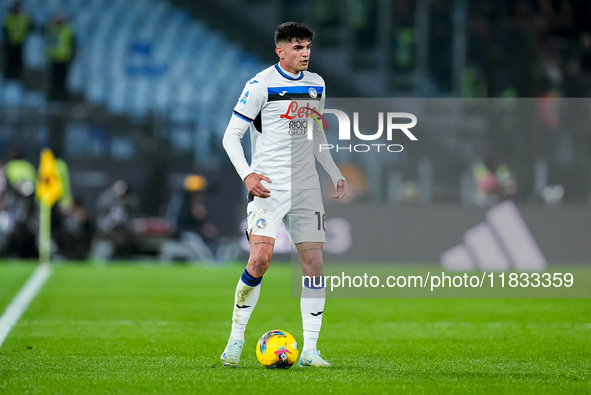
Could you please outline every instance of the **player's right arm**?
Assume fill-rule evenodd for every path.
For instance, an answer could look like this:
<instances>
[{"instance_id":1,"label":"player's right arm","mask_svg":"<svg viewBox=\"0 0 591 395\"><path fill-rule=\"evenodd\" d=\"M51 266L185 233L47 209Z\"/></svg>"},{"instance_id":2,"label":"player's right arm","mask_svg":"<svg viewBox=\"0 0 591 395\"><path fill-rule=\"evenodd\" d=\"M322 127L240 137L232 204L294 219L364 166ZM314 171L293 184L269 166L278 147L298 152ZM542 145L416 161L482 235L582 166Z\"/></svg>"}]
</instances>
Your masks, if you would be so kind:
<instances>
[{"instance_id":1,"label":"player's right arm","mask_svg":"<svg viewBox=\"0 0 591 395\"><path fill-rule=\"evenodd\" d=\"M240 97L224 135L223 140L223 146L242 180L244 181L248 191L255 196L265 198L270 196L270 191L261 184L261 181L272 182L269 178L261 174L256 173L247 162L245 157L243 148L241 143L241 139L266 102L267 98L267 87L255 78L247 83Z\"/></svg>"}]
</instances>

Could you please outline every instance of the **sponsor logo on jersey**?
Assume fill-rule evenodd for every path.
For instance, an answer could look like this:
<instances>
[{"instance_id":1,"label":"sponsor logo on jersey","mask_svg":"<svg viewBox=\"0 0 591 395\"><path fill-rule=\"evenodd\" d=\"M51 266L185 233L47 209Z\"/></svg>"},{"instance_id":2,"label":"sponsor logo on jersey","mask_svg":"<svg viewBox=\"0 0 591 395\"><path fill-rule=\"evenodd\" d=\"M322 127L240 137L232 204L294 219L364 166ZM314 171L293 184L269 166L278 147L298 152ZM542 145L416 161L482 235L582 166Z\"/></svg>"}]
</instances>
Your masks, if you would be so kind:
<instances>
[{"instance_id":1,"label":"sponsor logo on jersey","mask_svg":"<svg viewBox=\"0 0 591 395\"><path fill-rule=\"evenodd\" d=\"M280 114L280 118L292 120L298 118L302 119L303 118L308 118L311 112L317 112L317 107L310 107L310 103L307 103L306 106L299 106L297 101L293 100L289 105L285 114Z\"/></svg>"},{"instance_id":2,"label":"sponsor logo on jersey","mask_svg":"<svg viewBox=\"0 0 591 395\"><path fill-rule=\"evenodd\" d=\"M309 103L299 105L297 101L291 101L285 114L280 115L281 118L290 120L289 125L289 130L288 134L291 136L300 136L307 135L311 136L313 123L315 121L319 125L322 130L323 126L321 120L324 124L324 129L328 130L325 122L321 114L317 111L316 107L311 107ZM310 91L314 91L314 93L317 97L317 93L314 88L310 88Z\"/></svg>"},{"instance_id":3,"label":"sponsor logo on jersey","mask_svg":"<svg viewBox=\"0 0 591 395\"><path fill-rule=\"evenodd\" d=\"M308 120L293 120L289 122L289 130L288 134L291 136L300 136L305 135L307 134L308 124Z\"/></svg>"}]
</instances>

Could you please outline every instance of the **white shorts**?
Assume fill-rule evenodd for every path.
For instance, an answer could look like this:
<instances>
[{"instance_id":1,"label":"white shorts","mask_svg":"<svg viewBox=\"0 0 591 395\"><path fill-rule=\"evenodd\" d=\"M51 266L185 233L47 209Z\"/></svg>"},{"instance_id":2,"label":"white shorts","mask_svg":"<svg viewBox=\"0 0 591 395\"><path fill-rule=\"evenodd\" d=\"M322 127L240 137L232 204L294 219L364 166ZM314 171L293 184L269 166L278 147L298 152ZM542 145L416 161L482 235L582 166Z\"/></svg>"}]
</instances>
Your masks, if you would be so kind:
<instances>
[{"instance_id":1,"label":"white shorts","mask_svg":"<svg viewBox=\"0 0 591 395\"><path fill-rule=\"evenodd\" d=\"M325 242L325 214L320 189L302 189L304 190L283 191L273 190L269 198L254 197L248 204L247 208L248 222L248 234L276 238L282 221L283 222L294 244L305 242Z\"/></svg>"}]
</instances>

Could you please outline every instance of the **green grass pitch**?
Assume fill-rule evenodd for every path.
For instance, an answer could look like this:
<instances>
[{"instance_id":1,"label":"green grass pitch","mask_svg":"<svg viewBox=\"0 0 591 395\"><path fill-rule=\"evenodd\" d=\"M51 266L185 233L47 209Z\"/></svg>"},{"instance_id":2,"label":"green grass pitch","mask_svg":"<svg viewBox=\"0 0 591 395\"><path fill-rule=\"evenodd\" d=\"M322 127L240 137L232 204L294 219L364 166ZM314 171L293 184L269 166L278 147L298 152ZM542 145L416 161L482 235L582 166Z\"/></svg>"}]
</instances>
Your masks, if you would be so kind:
<instances>
[{"instance_id":1,"label":"green grass pitch","mask_svg":"<svg viewBox=\"0 0 591 395\"><path fill-rule=\"evenodd\" d=\"M207 266L162 266L136 263L122 265L54 265L51 277L0 347L0 394L45 393L171 393L353 393L526 393L591 393L591 304L588 299L327 299L319 347L323 356L336 366L330 369L293 368L283 371L265 369L256 361L255 346L260 334L272 329L285 329L302 342L299 300L290 297L288 264L273 264L263 281L261 297L247 329L245 349L240 367L235 369L222 367L219 358L229 334L234 289L243 265ZM0 263L0 309L2 312L34 269L32 264Z\"/></svg>"}]
</instances>

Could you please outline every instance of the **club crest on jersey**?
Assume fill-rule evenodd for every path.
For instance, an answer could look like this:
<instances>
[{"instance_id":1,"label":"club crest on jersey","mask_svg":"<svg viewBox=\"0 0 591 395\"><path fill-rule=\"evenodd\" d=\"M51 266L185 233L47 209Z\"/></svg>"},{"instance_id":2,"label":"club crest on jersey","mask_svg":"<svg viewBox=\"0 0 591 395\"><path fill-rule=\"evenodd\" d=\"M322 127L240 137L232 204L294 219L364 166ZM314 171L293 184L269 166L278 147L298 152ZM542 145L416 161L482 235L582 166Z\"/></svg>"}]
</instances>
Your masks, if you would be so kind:
<instances>
[{"instance_id":1,"label":"club crest on jersey","mask_svg":"<svg viewBox=\"0 0 591 395\"><path fill-rule=\"evenodd\" d=\"M257 220L256 224L258 228L263 229L267 227L267 222L264 218L260 218L262 219Z\"/></svg>"},{"instance_id":2,"label":"club crest on jersey","mask_svg":"<svg viewBox=\"0 0 591 395\"><path fill-rule=\"evenodd\" d=\"M310 87L308 91L309 94L311 98L315 99L316 97L317 99L318 94L315 88L314 87Z\"/></svg>"}]
</instances>

